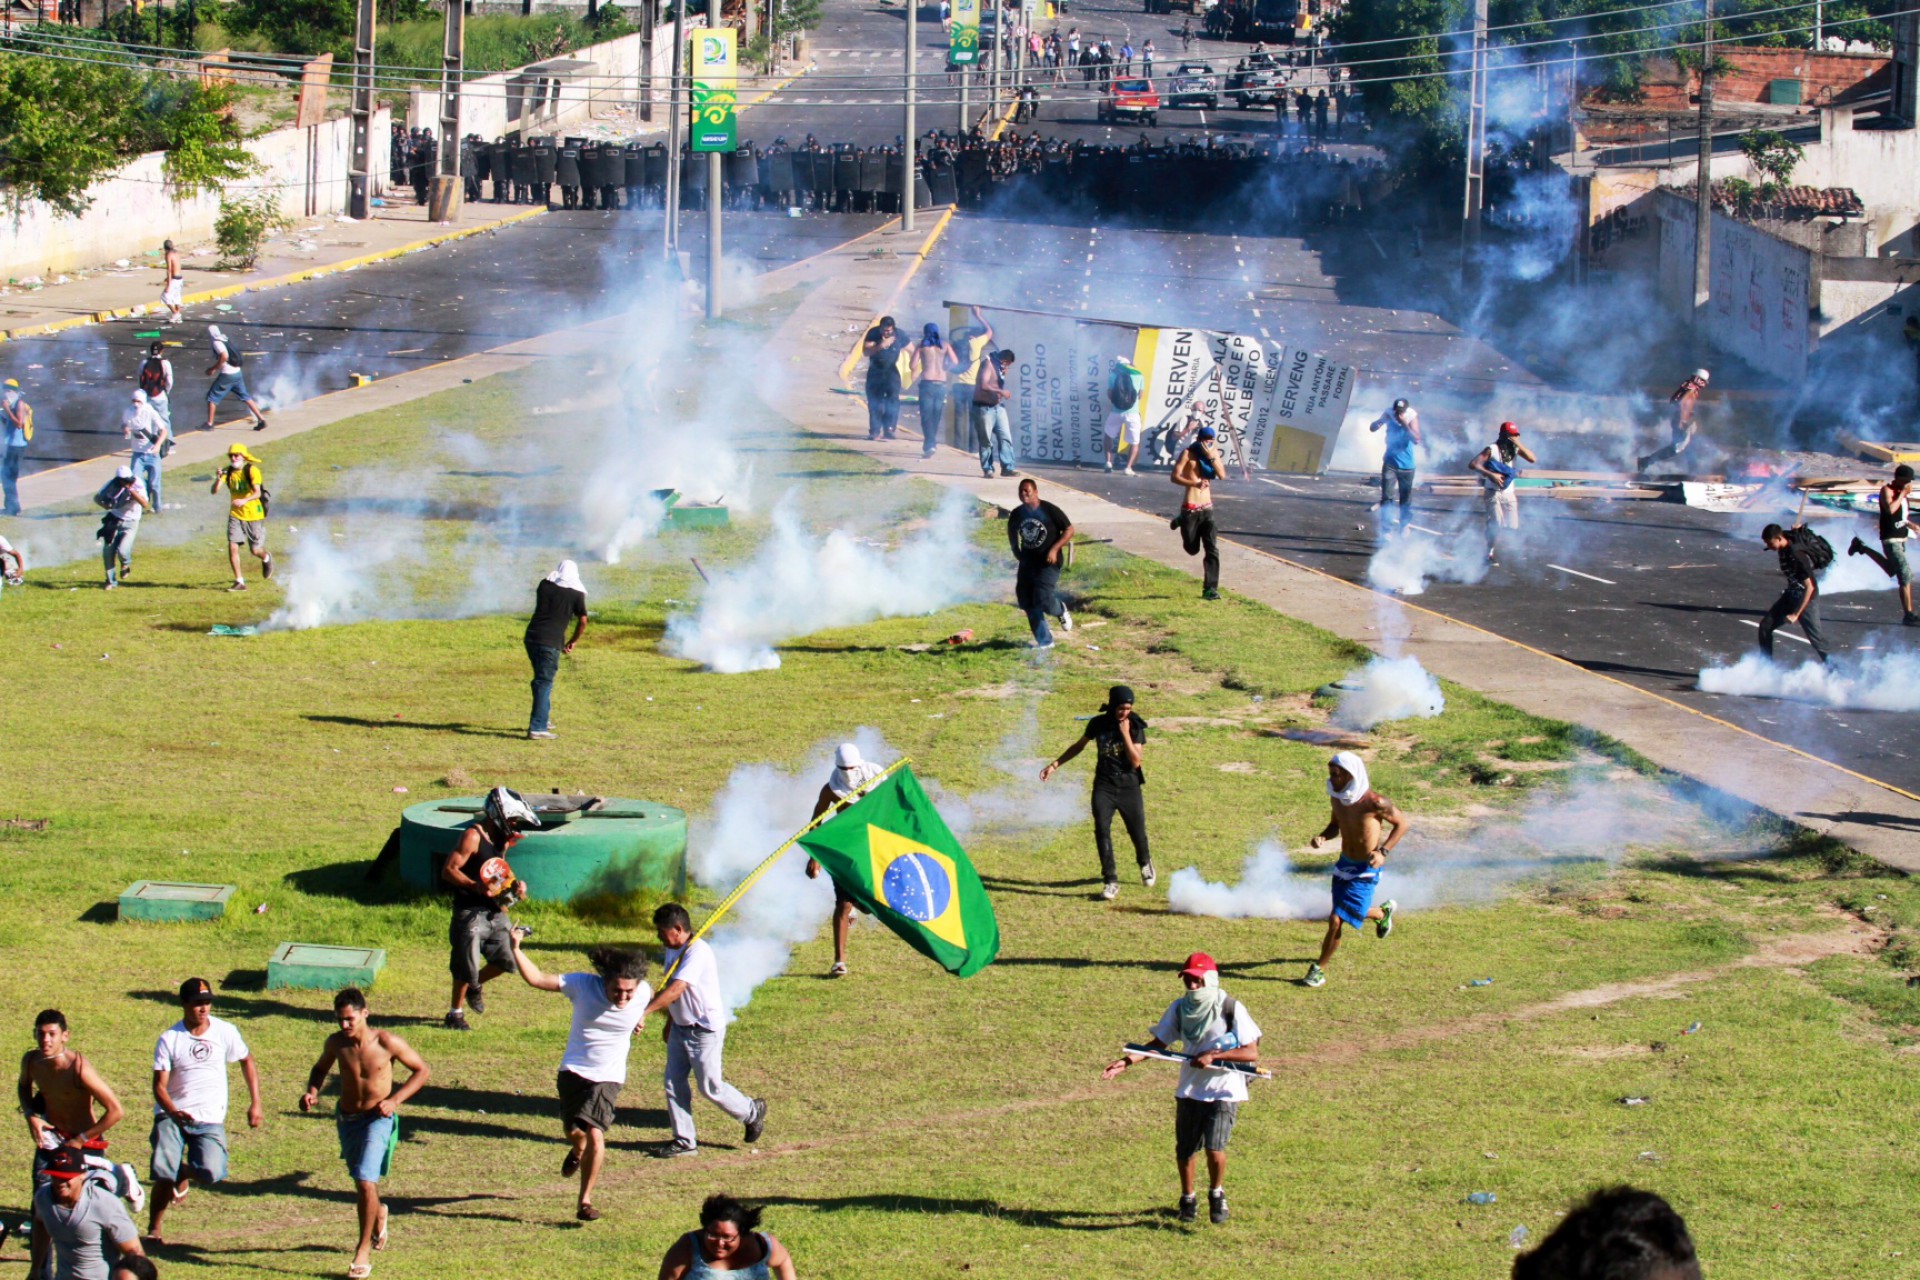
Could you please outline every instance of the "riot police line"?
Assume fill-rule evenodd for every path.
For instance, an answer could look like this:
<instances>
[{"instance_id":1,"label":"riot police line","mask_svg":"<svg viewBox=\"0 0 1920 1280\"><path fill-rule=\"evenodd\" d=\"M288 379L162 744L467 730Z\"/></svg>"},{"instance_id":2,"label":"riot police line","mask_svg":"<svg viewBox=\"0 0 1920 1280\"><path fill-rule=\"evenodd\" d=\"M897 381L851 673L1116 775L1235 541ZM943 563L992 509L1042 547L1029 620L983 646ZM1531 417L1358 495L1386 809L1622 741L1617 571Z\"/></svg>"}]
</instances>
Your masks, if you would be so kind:
<instances>
[{"instance_id":1,"label":"riot police line","mask_svg":"<svg viewBox=\"0 0 1920 1280\"><path fill-rule=\"evenodd\" d=\"M948 205L979 209L1006 199L1140 212L1206 211L1251 198L1283 220L1315 221L1345 209L1378 206L1387 178L1383 165L1332 153L1311 142L1277 138L1219 139L1104 145L1017 133L998 138L933 131L921 139L914 188L917 207ZM664 206L669 157L665 144L542 137L488 142L470 134L459 146L467 201L546 205L569 209L657 209ZM810 135L796 146L781 138L762 150L748 140L723 157L721 202L726 209L800 209L821 212L898 213L906 180L903 149L898 143L880 146L823 143ZM704 209L709 198L707 155L681 150L681 208Z\"/></svg>"}]
</instances>

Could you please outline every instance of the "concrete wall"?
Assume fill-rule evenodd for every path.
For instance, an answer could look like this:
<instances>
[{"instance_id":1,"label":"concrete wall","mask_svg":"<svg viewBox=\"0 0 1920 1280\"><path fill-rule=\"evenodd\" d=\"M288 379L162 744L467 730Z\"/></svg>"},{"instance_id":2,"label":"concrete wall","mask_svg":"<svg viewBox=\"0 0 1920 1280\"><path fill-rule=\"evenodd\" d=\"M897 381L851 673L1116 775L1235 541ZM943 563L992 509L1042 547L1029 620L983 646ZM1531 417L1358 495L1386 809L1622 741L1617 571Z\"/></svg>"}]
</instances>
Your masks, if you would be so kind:
<instances>
[{"instance_id":1,"label":"concrete wall","mask_svg":"<svg viewBox=\"0 0 1920 1280\"><path fill-rule=\"evenodd\" d=\"M521 68L469 81L462 88L458 137L472 132L489 141L518 131L524 136L553 133L591 117L597 111L614 104L636 105L640 101L643 48L641 33L635 32L564 56L596 64L593 73L557 83L558 95L536 105L528 95ZM657 29L653 49L653 96L655 125L664 125L672 51L672 24ZM440 129L441 93L417 90L409 94L407 126ZM689 31L705 22L688 22Z\"/></svg>"},{"instance_id":2,"label":"concrete wall","mask_svg":"<svg viewBox=\"0 0 1920 1280\"><path fill-rule=\"evenodd\" d=\"M1715 212L1712 225L1707 336L1712 345L1773 376L1792 381L1804 377L1814 341L1808 315L1814 295L1814 255L1803 246L1787 243L1757 228ZM1658 296L1676 318L1687 322L1693 310L1692 280L1695 248L1695 205L1678 193L1663 190L1654 201L1660 229Z\"/></svg>"},{"instance_id":3,"label":"concrete wall","mask_svg":"<svg viewBox=\"0 0 1920 1280\"><path fill-rule=\"evenodd\" d=\"M1 214L7 234L0 238L0 277L46 276L146 254L170 237L182 245L210 241L221 200L217 193L180 201L165 180L162 154L152 152L133 161L114 176L89 188L92 204L83 215L72 219L35 200ZM248 141L248 148L265 166L265 172L232 185L231 192L248 194L264 189L277 191L282 211L295 219L343 213L347 205L351 120L342 117L305 130L288 127ZM388 113L382 109L373 120L374 192L385 190L384 138L389 128Z\"/></svg>"}]
</instances>

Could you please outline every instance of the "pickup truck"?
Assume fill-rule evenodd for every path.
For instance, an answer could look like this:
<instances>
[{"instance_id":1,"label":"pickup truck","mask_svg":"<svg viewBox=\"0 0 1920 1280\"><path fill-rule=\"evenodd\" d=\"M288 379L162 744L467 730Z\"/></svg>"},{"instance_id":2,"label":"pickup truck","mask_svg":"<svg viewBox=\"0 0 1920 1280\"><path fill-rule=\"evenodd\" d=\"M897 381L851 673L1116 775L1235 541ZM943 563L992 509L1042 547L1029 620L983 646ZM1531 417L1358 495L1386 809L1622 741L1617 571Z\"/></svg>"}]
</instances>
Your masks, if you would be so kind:
<instances>
[{"instance_id":1,"label":"pickup truck","mask_svg":"<svg viewBox=\"0 0 1920 1280\"><path fill-rule=\"evenodd\" d=\"M1166 83L1165 105L1169 108L1197 107L1209 111L1218 110L1220 103L1219 80L1206 63L1181 63Z\"/></svg>"},{"instance_id":2,"label":"pickup truck","mask_svg":"<svg viewBox=\"0 0 1920 1280\"><path fill-rule=\"evenodd\" d=\"M1246 109L1256 105L1271 106L1279 94L1285 92L1286 84L1284 72L1269 56L1255 55L1242 60L1233 72L1226 77L1225 91L1233 97L1240 108Z\"/></svg>"},{"instance_id":3,"label":"pickup truck","mask_svg":"<svg viewBox=\"0 0 1920 1280\"><path fill-rule=\"evenodd\" d=\"M1121 121L1143 122L1149 126L1157 125L1157 113L1161 105L1160 99L1150 80L1139 78L1124 78L1113 81L1098 110L1098 118L1101 123L1117 123Z\"/></svg>"}]
</instances>

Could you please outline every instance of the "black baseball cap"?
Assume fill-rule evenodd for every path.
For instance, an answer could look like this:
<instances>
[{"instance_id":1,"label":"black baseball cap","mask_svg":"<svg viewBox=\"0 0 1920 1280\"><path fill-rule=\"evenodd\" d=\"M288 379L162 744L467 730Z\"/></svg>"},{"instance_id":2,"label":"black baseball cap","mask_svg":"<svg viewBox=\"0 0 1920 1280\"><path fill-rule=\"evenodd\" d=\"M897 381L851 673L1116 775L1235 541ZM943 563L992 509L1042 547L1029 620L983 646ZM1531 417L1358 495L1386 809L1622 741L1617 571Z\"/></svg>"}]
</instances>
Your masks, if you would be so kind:
<instances>
[{"instance_id":1,"label":"black baseball cap","mask_svg":"<svg viewBox=\"0 0 1920 1280\"><path fill-rule=\"evenodd\" d=\"M77 1148L63 1145L47 1153L40 1171L52 1178L66 1180L85 1177L87 1173L84 1152Z\"/></svg>"},{"instance_id":2,"label":"black baseball cap","mask_svg":"<svg viewBox=\"0 0 1920 1280\"><path fill-rule=\"evenodd\" d=\"M179 989L179 997L182 1002L192 1004L211 1003L213 998L213 990L209 982L202 978L190 978L182 983Z\"/></svg>"},{"instance_id":3,"label":"black baseball cap","mask_svg":"<svg viewBox=\"0 0 1920 1280\"><path fill-rule=\"evenodd\" d=\"M1121 706L1131 706L1134 702L1134 693L1130 687L1122 685L1111 686L1105 708L1108 712L1116 710Z\"/></svg>"}]
</instances>

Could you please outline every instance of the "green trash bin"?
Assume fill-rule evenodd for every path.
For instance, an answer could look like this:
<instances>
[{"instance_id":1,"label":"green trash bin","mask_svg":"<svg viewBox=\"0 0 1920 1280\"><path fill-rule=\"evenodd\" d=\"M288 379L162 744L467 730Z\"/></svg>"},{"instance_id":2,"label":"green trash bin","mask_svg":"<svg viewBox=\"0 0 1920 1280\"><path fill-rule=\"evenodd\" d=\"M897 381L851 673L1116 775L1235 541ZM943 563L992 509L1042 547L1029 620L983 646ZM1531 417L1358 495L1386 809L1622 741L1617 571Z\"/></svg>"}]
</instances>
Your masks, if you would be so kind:
<instances>
[{"instance_id":1,"label":"green trash bin","mask_svg":"<svg viewBox=\"0 0 1920 1280\"><path fill-rule=\"evenodd\" d=\"M678 808L635 799L606 799L540 793L523 795L541 819L540 829L527 832L507 856L531 899L562 902L651 891L677 897L685 893L686 816ZM480 816L480 796L418 803L403 810L400 855L402 877L407 883L424 888L441 888L439 870L447 855L456 848L464 830Z\"/></svg>"}]
</instances>

